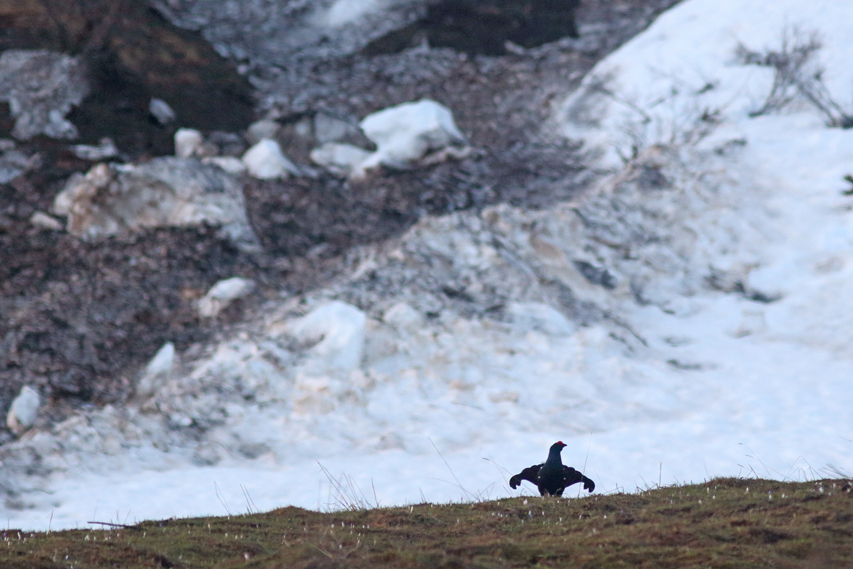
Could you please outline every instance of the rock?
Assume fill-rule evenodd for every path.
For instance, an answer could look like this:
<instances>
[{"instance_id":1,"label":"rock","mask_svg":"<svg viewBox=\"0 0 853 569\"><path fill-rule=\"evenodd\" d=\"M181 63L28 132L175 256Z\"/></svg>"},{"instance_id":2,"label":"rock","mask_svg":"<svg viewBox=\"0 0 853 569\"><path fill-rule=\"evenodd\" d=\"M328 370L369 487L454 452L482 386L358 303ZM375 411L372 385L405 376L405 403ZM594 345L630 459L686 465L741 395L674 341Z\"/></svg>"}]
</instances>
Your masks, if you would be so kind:
<instances>
[{"instance_id":1,"label":"rock","mask_svg":"<svg viewBox=\"0 0 853 569\"><path fill-rule=\"evenodd\" d=\"M104 137L99 141L99 145L95 146L91 145L75 145L71 147L72 150L77 157L86 160L97 161L118 156L119 151L112 139L108 137Z\"/></svg>"},{"instance_id":2,"label":"rock","mask_svg":"<svg viewBox=\"0 0 853 569\"><path fill-rule=\"evenodd\" d=\"M247 150L242 159L250 175L260 179L268 179L287 178L290 174L298 175L299 171L293 163L284 156L278 143L269 139L263 139Z\"/></svg>"},{"instance_id":3,"label":"rock","mask_svg":"<svg viewBox=\"0 0 853 569\"><path fill-rule=\"evenodd\" d=\"M186 128L180 128L175 133L174 138L175 156L182 158L189 158L195 156L200 156L202 152L204 140L202 134L198 130Z\"/></svg>"},{"instance_id":4,"label":"rock","mask_svg":"<svg viewBox=\"0 0 853 569\"><path fill-rule=\"evenodd\" d=\"M72 139L78 136L77 128L64 118L74 105L78 105L89 92L84 63L76 58L46 50L5 50L0 57L0 101L8 101L15 124L12 133L15 138L26 140L41 134L54 138Z\"/></svg>"},{"instance_id":5,"label":"rock","mask_svg":"<svg viewBox=\"0 0 853 569\"><path fill-rule=\"evenodd\" d=\"M7 427L18 436L28 429L34 424L40 404L40 396L36 390L28 386L23 386L19 394L13 401L7 416Z\"/></svg>"},{"instance_id":6,"label":"rock","mask_svg":"<svg viewBox=\"0 0 853 569\"><path fill-rule=\"evenodd\" d=\"M352 145L333 142L328 142L310 152L310 157L313 162L325 168L334 174L345 177L354 172L359 172L361 164L371 156L370 152Z\"/></svg>"},{"instance_id":7,"label":"rock","mask_svg":"<svg viewBox=\"0 0 853 569\"><path fill-rule=\"evenodd\" d=\"M329 142L339 142L350 136L358 136L358 130L355 126L345 121L323 113L317 113L314 118L314 135L317 141L322 144Z\"/></svg>"},{"instance_id":8,"label":"rock","mask_svg":"<svg viewBox=\"0 0 853 569\"><path fill-rule=\"evenodd\" d=\"M136 390L137 395L143 397L149 397L154 394L159 387L170 377L175 365L175 345L171 342L167 342L158 351L145 368L143 375L138 384Z\"/></svg>"},{"instance_id":9,"label":"rock","mask_svg":"<svg viewBox=\"0 0 853 569\"><path fill-rule=\"evenodd\" d=\"M288 333L301 344L315 344L310 350L311 354L317 358L317 363L327 367L351 370L359 367L362 357L366 326L366 315L356 307L340 301L333 301L315 309L305 316L290 323L287 328Z\"/></svg>"},{"instance_id":10,"label":"rock","mask_svg":"<svg viewBox=\"0 0 853 569\"><path fill-rule=\"evenodd\" d=\"M112 166L105 164L97 164L84 176L74 175L67 181L65 189L55 198L51 212L68 217L67 228L69 233L85 240L93 240L112 235L125 235L149 227L174 226L192 226L204 223L221 227L223 233L244 251L255 251L259 249L258 241L247 219L242 189L235 179L215 166L203 164L196 160L171 157L160 157L138 166Z\"/></svg>"},{"instance_id":11,"label":"rock","mask_svg":"<svg viewBox=\"0 0 853 569\"><path fill-rule=\"evenodd\" d=\"M14 143L10 140L3 140L7 143L0 148L0 184L4 184L9 182L36 165L39 162L37 156L29 157L19 150L15 149Z\"/></svg>"},{"instance_id":12,"label":"rock","mask_svg":"<svg viewBox=\"0 0 853 569\"><path fill-rule=\"evenodd\" d=\"M214 165L220 168L226 172L233 175L239 175L246 172L246 166L240 159L233 156L213 156L203 158L201 163Z\"/></svg>"},{"instance_id":13,"label":"rock","mask_svg":"<svg viewBox=\"0 0 853 569\"><path fill-rule=\"evenodd\" d=\"M506 313L511 316L514 322L524 327L543 332L547 334L556 336L563 335L570 335L575 332L575 328L569 320L561 313L552 307L542 303L522 303L512 302L507 305Z\"/></svg>"},{"instance_id":14,"label":"rock","mask_svg":"<svg viewBox=\"0 0 853 569\"><path fill-rule=\"evenodd\" d=\"M249 126L246 132L246 139L252 144L256 144L263 140L274 139L280 128L280 124L273 120L265 119L256 122Z\"/></svg>"},{"instance_id":15,"label":"rock","mask_svg":"<svg viewBox=\"0 0 853 569\"><path fill-rule=\"evenodd\" d=\"M156 98L151 98L149 105L149 112L158 122L160 124L165 126L175 121L176 117L175 113L171 107L164 100Z\"/></svg>"},{"instance_id":16,"label":"rock","mask_svg":"<svg viewBox=\"0 0 853 569\"><path fill-rule=\"evenodd\" d=\"M200 316L204 318L214 318L233 301L246 296L254 289L255 285L253 281L239 277L234 277L217 282L204 297L199 300L198 309Z\"/></svg>"},{"instance_id":17,"label":"rock","mask_svg":"<svg viewBox=\"0 0 853 569\"><path fill-rule=\"evenodd\" d=\"M53 231L60 231L63 227L62 223L56 219L40 211L36 211L32 215L29 220L32 225L41 229Z\"/></svg>"},{"instance_id":18,"label":"rock","mask_svg":"<svg viewBox=\"0 0 853 569\"><path fill-rule=\"evenodd\" d=\"M406 167L413 162L425 157L429 152L441 150L453 145L461 146L466 143L465 138L456 126L451 111L433 100L424 99L418 102L406 103L389 108L370 115L361 121L360 126L367 137L377 145L377 150L360 166L363 171L382 165L398 168Z\"/></svg>"}]
</instances>

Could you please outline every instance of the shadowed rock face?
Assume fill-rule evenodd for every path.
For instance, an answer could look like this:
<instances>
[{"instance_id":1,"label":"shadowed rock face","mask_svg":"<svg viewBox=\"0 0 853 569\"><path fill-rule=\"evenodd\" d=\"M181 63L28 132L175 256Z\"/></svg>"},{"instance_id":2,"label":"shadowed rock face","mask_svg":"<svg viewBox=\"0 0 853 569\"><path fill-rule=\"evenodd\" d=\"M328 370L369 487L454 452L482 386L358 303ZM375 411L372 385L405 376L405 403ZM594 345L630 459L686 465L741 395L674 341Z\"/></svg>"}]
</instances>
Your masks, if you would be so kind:
<instances>
[{"instance_id":1,"label":"shadowed rock face","mask_svg":"<svg viewBox=\"0 0 853 569\"><path fill-rule=\"evenodd\" d=\"M122 150L131 154L171 154L173 129L160 126L149 114L148 105L152 96L164 100L175 110L178 124L206 131L218 130L235 131L245 128L253 118L251 89L247 81L239 75L234 65L223 58L197 33L175 27L143 2L124 0L0 0L0 51L11 49L44 49L82 56L88 68L91 93L68 117L77 128L82 142L96 143L102 136L111 136Z\"/></svg>"},{"instance_id":2,"label":"shadowed rock face","mask_svg":"<svg viewBox=\"0 0 853 569\"><path fill-rule=\"evenodd\" d=\"M580 0L444 0L429 7L426 17L413 24L387 34L371 42L364 50L365 54L372 55L397 53L425 41L432 47L447 47L471 54L500 55L506 53L505 43L509 41L526 48L534 47L568 36L577 37L574 14Z\"/></svg>"}]
</instances>

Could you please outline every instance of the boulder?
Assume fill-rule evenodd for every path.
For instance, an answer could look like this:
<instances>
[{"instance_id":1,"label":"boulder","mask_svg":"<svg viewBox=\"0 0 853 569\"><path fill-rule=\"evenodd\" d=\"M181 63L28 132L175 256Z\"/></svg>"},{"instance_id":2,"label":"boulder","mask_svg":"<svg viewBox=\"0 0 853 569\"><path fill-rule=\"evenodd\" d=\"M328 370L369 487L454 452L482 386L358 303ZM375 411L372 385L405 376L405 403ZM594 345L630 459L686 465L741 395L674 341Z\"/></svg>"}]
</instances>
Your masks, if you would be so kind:
<instances>
[{"instance_id":1,"label":"boulder","mask_svg":"<svg viewBox=\"0 0 853 569\"><path fill-rule=\"evenodd\" d=\"M239 277L233 277L218 282L210 289L204 297L199 300L198 309L200 316L204 318L214 318L231 303L235 300L242 298L250 294L256 285L253 281Z\"/></svg>"},{"instance_id":2,"label":"boulder","mask_svg":"<svg viewBox=\"0 0 853 569\"><path fill-rule=\"evenodd\" d=\"M397 168L407 167L416 161L426 158L429 153L442 150L452 146L463 147L467 141L455 124L451 111L435 101L424 99L420 101L398 105L370 115L361 121L360 125L365 135L377 145L377 150L361 164L361 170L365 171L381 165Z\"/></svg>"},{"instance_id":3,"label":"boulder","mask_svg":"<svg viewBox=\"0 0 853 569\"><path fill-rule=\"evenodd\" d=\"M15 120L12 136L24 140L40 135L58 138L72 139L78 136L77 128L64 118L74 105L78 105L89 92L84 63L76 58L47 50L5 50L0 57L0 100L9 102L11 115Z\"/></svg>"},{"instance_id":4,"label":"boulder","mask_svg":"<svg viewBox=\"0 0 853 569\"><path fill-rule=\"evenodd\" d=\"M71 234L86 240L94 240L106 236L127 234L151 227L174 226L192 226L204 223L221 227L224 234L245 252L259 249L258 241L247 219L242 189L236 180L218 167L204 164L196 160L170 157L160 157L141 165L114 166L105 164L97 164L84 176L77 174L69 179L64 190L56 197L52 209L53 214L67 216L67 229Z\"/></svg>"},{"instance_id":5,"label":"boulder","mask_svg":"<svg viewBox=\"0 0 853 569\"><path fill-rule=\"evenodd\" d=\"M34 424L40 404L40 396L36 390L28 386L23 386L19 394L13 401L7 416L7 426L15 435L20 435Z\"/></svg>"},{"instance_id":6,"label":"boulder","mask_svg":"<svg viewBox=\"0 0 853 569\"><path fill-rule=\"evenodd\" d=\"M263 139L250 148L243 156L242 160L251 176L261 179L273 179L286 178L291 174L298 175L299 171L293 163L285 157L279 145L275 140Z\"/></svg>"}]
</instances>

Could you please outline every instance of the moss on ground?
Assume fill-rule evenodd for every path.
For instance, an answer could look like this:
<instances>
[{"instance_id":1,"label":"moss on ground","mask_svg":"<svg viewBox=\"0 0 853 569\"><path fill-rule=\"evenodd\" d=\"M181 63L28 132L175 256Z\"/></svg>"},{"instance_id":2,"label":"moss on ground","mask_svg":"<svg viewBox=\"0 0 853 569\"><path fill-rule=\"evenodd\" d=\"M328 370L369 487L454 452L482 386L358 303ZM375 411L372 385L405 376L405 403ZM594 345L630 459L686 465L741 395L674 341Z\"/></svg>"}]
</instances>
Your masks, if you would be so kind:
<instances>
[{"instance_id":1,"label":"moss on ground","mask_svg":"<svg viewBox=\"0 0 853 569\"><path fill-rule=\"evenodd\" d=\"M0 568L121 568L335 568L339 567L452 568L557 567L598 568L640 567L659 568L824 568L853 567L853 483L841 479L796 483L725 478L700 484L659 488L634 494L593 495L578 499L526 497L464 504L420 504L403 507L321 513L290 507L254 515L149 521L130 527L38 533L9 530L0 533Z\"/></svg>"}]
</instances>

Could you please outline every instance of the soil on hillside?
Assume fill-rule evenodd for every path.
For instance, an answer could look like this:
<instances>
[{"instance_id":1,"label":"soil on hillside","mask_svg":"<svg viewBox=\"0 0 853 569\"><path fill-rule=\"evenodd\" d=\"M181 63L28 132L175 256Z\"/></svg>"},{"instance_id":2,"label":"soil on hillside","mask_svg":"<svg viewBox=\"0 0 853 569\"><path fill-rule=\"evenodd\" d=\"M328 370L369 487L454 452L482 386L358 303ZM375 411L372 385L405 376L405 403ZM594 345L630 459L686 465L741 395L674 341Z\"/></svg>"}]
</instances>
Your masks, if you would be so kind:
<instances>
[{"instance_id":1,"label":"soil on hillside","mask_svg":"<svg viewBox=\"0 0 853 569\"><path fill-rule=\"evenodd\" d=\"M849 480L823 480L799 483L725 478L699 484L658 488L633 494L590 495L579 499L527 497L444 505L424 503L398 508L372 508L364 496L338 494L338 511L323 513L289 507L262 514L254 512L247 496L249 514L215 518L171 519L130 525L93 523L91 529L43 533L1 530L4 544L0 549L0 564L7 568L114 567L205 567L372 568L382 567L449 568L579 567L584 568L641 567L664 569L709 568L853 568L853 487Z\"/></svg>"},{"instance_id":2,"label":"soil on hillside","mask_svg":"<svg viewBox=\"0 0 853 569\"><path fill-rule=\"evenodd\" d=\"M209 228L156 230L131 237L84 244L64 232L38 230L27 221L35 211L46 211L70 174L88 169L93 163L77 158L64 143L41 138L16 145L37 165L0 189L0 416L23 385L32 385L53 402L38 421L54 422L75 406L123 401L131 394L137 370L168 340L180 349L212 338L255 302L283 293L299 293L321 284L341 269L343 256L352 246L379 241L403 232L420 217L503 202L538 208L572 196L586 185L593 174L586 169L580 143L568 141L542 128L557 99L569 91L598 60L645 27L675 0L584 1L574 16L580 38L556 41L528 50L507 43L502 55L484 56L450 48L365 51L298 63L285 71L248 65L247 77L236 73L236 62L222 58L200 33L177 28L157 12L140 2L80 2L86 10L71 11L67 2L38 0L11 3L0 0L0 16L13 23L0 38L0 48L50 48L82 55L89 65L93 92L69 117L82 133L80 142L95 143L103 135L111 136L127 159L137 161L172 152L171 138L176 126L193 126L205 132L239 131L263 112L279 118L285 152L309 175L280 182L247 180L244 187L249 217L264 247L263 255L245 256ZM353 122L378 109L426 97L448 105L474 150L468 158L411 171L386 171L366 182L353 184L311 168L307 155L314 142L295 135L299 123L321 111ZM254 279L261 284L256 295L209 323L196 318L193 302L218 280L236 275ZM147 105L151 96L163 98L174 108L180 121L163 127L148 115ZM12 126L7 109L0 109L0 136L7 136ZM249 80L256 88L253 108Z\"/></svg>"}]
</instances>

